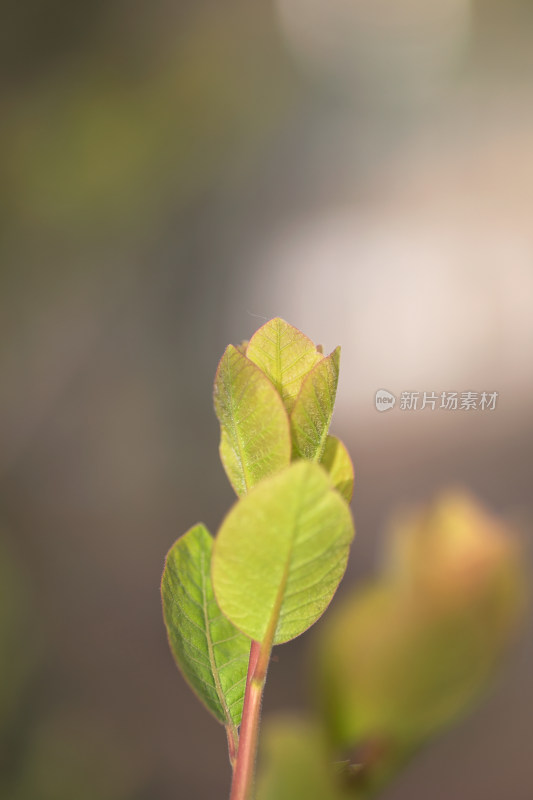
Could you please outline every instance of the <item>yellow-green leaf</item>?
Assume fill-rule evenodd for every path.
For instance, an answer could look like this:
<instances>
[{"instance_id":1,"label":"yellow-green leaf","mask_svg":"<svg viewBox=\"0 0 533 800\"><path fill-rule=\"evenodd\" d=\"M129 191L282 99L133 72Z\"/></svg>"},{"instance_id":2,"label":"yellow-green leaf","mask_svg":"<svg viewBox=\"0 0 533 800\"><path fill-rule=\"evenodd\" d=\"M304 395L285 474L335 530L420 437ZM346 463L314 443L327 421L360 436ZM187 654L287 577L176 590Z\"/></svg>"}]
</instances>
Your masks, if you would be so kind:
<instances>
[{"instance_id":1,"label":"yellow-green leaf","mask_svg":"<svg viewBox=\"0 0 533 800\"><path fill-rule=\"evenodd\" d=\"M213 594L210 571L213 540L206 528L201 524L197 524L175 542L167 555L162 581L163 612L170 646L177 664L189 684L203 703L219 721L230 728L240 723L250 647L250 640L235 628L220 611Z\"/></svg>"},{"instance_id":2,"label":"yellow-green leaf","mask_svg":"<svg viewBox=\"0 0 533 800\"><path fill-rule=\"evenodd\" d=\"M350 502L353 493L354 477L352 461L348 452L342 441L336 437L328 435L320 463L327 471L335 487L348 503Z\"/></svg>"},{"instance_id":3,"label":"yellow-green leaf","mask_svg":"<svg viewBox=\"0 0 533 800\"><path fill-rule=\"evenodd\" d=\"M235 504L224 521L215 541L212 566L213 587L221 609L236 627L258 642L272 640L274 644L285 642L301 634L321 616L333 596L345 570L350 543L354 533L352 517L345 501L333 487L325 470L317 464L299 460L278 474L265 480Z\"/></svg>"},{"instance_id":4,"label":"yellow-green leaf","mask_svg":"<svg viewBox=\"0 0 533 800\"><path fill-rule=\"evenodd\" d=\"M220 456L227 475L235 491L240 497L264 478L280 470L290 462L291 447L289 422L282 400L270 381L259 368L233 346L229 344L218 366L214 388L214 400L215 410L221 426Z\"/></svg>"},{"instance_id":5,"label":"yellow-green leaf","mask_svg":"<svg viewBox=\"0 0 533 800\"><path fill-rule=\"evenodd\" d=\"M290 416L292 440L293 457L320 461L323 453L333 412L339 373L340 347L337 347L329 356L320 360L307 375L303 381Z\"/></svg>"},{"instance_id":6,"label":"yellow-green leaf","mask_svg":"<svg viewBox=\"0 0 533 800\"><path fill-rule=\"evenodd\" d=\"M271 381L282 398L288 413L291 411L304 379L307 374L323 357L311 340L300 331L280 318L274 318L257 330L250 340L246 352L247 357L257 365Z\"/></svg>"}]
</instances>

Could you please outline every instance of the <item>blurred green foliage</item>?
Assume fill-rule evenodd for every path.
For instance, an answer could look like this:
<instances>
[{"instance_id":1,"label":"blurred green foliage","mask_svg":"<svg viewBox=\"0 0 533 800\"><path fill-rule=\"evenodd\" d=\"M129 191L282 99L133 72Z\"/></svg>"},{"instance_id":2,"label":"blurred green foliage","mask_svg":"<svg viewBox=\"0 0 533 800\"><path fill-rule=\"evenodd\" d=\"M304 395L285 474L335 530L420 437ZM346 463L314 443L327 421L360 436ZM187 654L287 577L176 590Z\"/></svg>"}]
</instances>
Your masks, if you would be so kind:
<instances>
[{"instance_id":1,"label":"blurred green foliage","mask_svg":"<svg viewBox=\"0 0 533 800\"><path fill-rule=\"evenodd\" d=\"M184 26L169 29L155 47L149 37L135 54L127 51L136 44L124 35L122 53L112 41L71 59L62 71L45 71L11 96L3 109L3 123L0 140L4 177L3 209L5 221L50 230L67 227L72 232L97 231L100 238L109 229L116 231L135 220L144 228L172 201L178 209L190 202L227 167L227 161L238 154L241 167L284 108L291 93L290 71L281 57L274 32L274 18L267 8L237 2L207 9L200 5L188 14Z\"/></svg>"},{"instance_id":2,"label":"blurred green foliage","mask_svg":"<svg viewBox=\"0 0 533 800\"><path fill-rule=\"evenodd\" d=\"M491 516L464 493L450 493L428 508L395 520L389 533L382 572L372 584L360 589L337 608L322 627L317 651L316 686L320 722L273 722L267 740L261 800L278 797L281 783L290 785L293 799L311 797L306 787L309 775L315 775L311 783L319 787L326 780L328 788L320 790L324 798L348 796L361 799L375 796L414 753L432 737L471 708L491 683L512 639L525 607L526 585L518 539L506 525ZM338 761L338 768L324 771L327 761Z\"/></svg>"}]
</instances>

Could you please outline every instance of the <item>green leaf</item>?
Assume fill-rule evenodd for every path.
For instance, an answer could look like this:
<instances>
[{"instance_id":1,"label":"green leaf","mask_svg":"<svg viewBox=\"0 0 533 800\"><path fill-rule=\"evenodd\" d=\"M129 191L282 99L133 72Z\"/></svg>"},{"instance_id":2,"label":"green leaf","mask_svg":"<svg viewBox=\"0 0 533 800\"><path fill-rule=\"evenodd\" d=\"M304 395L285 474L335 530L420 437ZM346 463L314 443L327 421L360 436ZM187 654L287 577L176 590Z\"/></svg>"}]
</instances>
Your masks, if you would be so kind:
<instances>
[{"instance_id":1,"label":"green leaf","mask_svg":"<svg viewBox=\"0 0 533 800\"><path fill-rule=\"evenodd\" d=\"M199 698L218 720L227 726L239 725L241 717L250 646L250 640L241 633L221 614L214 597L210 575L210 569L213 540L206 528L201 524L197 524L175 542L167 555L162 581L163 612L170 646L176 661L186 680Z\"/></svg>"},{"instance_id":2,"label":"green leaf","mask_svg":"<svg viewBox=\"0 0 533 800\"><path fill-rule=\"evenodd\" d=\"M337 347L330 355L317 363L304 379L290 416L293 451L293 457L319 461L323 453L333 412L339 373L340 347Z\"/></svg>"},{"instance_id":3,"label":"green leaf","mask_svg":"<svg viewBox=\"0 0 533 800\"><path fill-rule=\"evenodd\" d=\"M215 378L214 393L215 410L221 426L220 457L232 486L240 497L261 480L288 465L291 451L290 430L287 414L280 397L269 380L261 370L233 346L229 345L220 361Z\"/></svg>"},{"instance_id":4,"label":"green leaf","mask_svg":"<svg viewBox=\"0 0 533 800\"><path fill-rule=\"evenodd\" d=\"M274 318L258 329L249 341L246 353L247 357L259 367L274 385L284 402L287 412L291 411L304 379L311 368L323 358L311 340L296 328L279 318Z\"/></svg>"},{"instance_id":5,"label":"green leaf","mask_svg":"<svg viewBox=\"0 0 533 800\"><path fill-rule=\"evenodd\" d=\"M278 644L298 636L319 618L331 600L345 570L350 543L354 533L349 507L333 487L327 474L319 465L299 460L280 473L264 481L233 507L224 521L215 542L212 567L213 585L220 608L237 627L256 641Z\"/></svg>"},{"instance_id":6,"label":"green leaf","mask_svg":"<svg viewBox=\"0 0 533 800\"><path fill-rule=\"evenodd\" d=\"M342 441L333 436L328 435L326 442L324 451L320 462L328 473L335 487L348 503L350 502L353 492L354 476L352 463L348 452Z\"/></svg>"}]
</instances>

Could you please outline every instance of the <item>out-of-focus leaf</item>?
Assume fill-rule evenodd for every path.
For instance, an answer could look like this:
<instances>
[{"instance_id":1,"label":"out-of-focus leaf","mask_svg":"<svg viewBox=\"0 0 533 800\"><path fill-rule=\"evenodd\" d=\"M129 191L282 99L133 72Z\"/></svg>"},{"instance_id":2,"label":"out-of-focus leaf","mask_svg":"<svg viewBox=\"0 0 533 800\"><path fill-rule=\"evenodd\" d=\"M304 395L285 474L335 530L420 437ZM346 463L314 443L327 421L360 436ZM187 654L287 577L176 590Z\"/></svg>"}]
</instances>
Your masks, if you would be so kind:
<instances>
[{"instance_id":1,"label":"out-of-focus leaf","mask_svg":"<svg viewBox=\"0 0 533 800\"><path fill-rule=\"evenodd\" d=\"M392 534L394 559L389 551L389 566L380 580L351 598L330 619L323 632L320 660L320 686L324 713L332 741L341 746L357 746L367 742L384 742L393 747L414 748L472 706L486 687L515 628L523 605L523 578L515 539L467 498L450 496Z\"/></svg>"},{"instance_id":2,"label":"out-of-focus leaf","mask_svg":"<svg viewBox=\"0 0 533 800\"><path fill-rule=\"evenodd\" d=\"M323 689L328 699L330 725L339 744L347 745L366 740L421 740L454 717L477 693L480 682L484 683L490 663L484 656L483 643L477 636L472 636L472 621L465 616L443 617L420 598L412 600L397 595L393 587L379 586L358 595L357 600L336 617L336 626L331 628L332 640L327 640L328 662L323 681ZM334 677L328 686L328 679L332 672Z\"/></svg>"},{"instance_id":3,"label":"out-of-focus leaf","mask_svg":"<svg viewBox=\"0 0 533 800\"><path fill-rule=\"evenodd\" d=\"M348 796L339 792L335 784L333 771L320 730L309 721L287 718L267 720L262 736L262 745L263 767L259 774L257 800L341 800Z\"/></svg>"},{"instance_id":4,"label":"out-of-focus leaf","mask_svg":"<svg viewBox=\"0 0 533 800\"><path fill-rule=\"evenodd\" d=\"M397 516L394 522L385 556L391 580L412 586L414 591L429 594L448 606L481 605L488 596L495 602L489 628L492 639L501 627L507 633L512 619L516 618L518 596L523 588L523 575L518 566L521 559L520 547L515 534L505 523L483 509L474 499L464 492L449 492L428 508Z\"/></svg>"},{"instance_id":5,"label":"out-of-focus leaf","mask_svg":"<svg viewBox=\"0 0 533 800\"><path fill-rule=\"evenodd\" d=\"M348 503L350 502L353 493L354 477L352 461L347 450L342 441L333 436L328 435L320 463L327 471L335 487Z\"/></svg>"},{"instance_id":6,"label":"out-of-focus leaf","mask_svg":"<svg viewBox=\"0 0 533 800\"><path fill-rule=\"evenodd\" d=\"M339 373L340 346L327 357L321 359L305 377L290 416L293 453L293 458L304 458L310 460L320 460L323 453L333 412Z\"/></svg>"},{"instance_id":7,"label":"out-of-focus leaf","mask_svg":"<svg viewBox=\"0 0 533 800\"><path fill-rule=\"evenodd\" d=\"M353 535L353 523L348 506L332 485L326 472L319 465L304 461L297 461L277 475L265 480L234 506L224 521L215 541L212 570L214 591L221 609L236 626L254 640L262 642L273 636L274 644L285 642L301 634L319 618L329 603L345 570L349 548Z\"/></svg>"},{"instance_id":8,"label":"out-of-focus leaf","mask_svg":"<svg viewBox=\"0 0 533 800\"><path fill-rule=\"evenodd\" d=\"M202 524L198 524L177 540L167 555L162 581L163 610L170 645L176 661L185 678L200 699L219 721L229 727L240 724L250 647L250 640L241 633L221 614L214 597L210 574L211 558L213 541L208 531Z\"/></svg>"},{"instance_id":9,"label":"out-of-focus leaf","mask_svg":"<svg viewBox=\"0 0 533 800\"><path fill-rule=\"evenodd\" d=\"M271 381L282 398L288 412L290 413L301 388L304 379L308 373L323 357L317 350L312 341L300 331L280 318L274 318L258 329L249 342L246 353L247 357L257 365Z\"/></svg>"},{"instance_id":10,"label":"out-of-focus leaf","mask_svg":"<svg viewBox=\"0 0 533 800\"><path fill-rule=\"evenodd\" d=\"M289 464L291 452L290 429L287 414L280 397L269 380L259 368L233 346L229 345L221 359L216 374L214 388L214 400L215 410L221 426L220 457L232 486L238 495L242 496L262 479L278 471Z\"/></svg>"}]
</instances>

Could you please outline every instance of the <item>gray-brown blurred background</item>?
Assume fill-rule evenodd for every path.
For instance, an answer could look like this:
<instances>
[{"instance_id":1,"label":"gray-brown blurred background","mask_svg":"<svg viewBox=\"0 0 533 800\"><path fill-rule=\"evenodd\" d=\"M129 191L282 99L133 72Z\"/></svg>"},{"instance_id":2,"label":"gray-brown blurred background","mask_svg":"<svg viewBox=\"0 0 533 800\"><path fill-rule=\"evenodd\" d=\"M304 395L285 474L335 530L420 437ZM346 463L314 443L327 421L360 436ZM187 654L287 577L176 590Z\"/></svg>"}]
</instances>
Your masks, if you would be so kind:
<instances>
[{"instance_id":1,"label":"gray-brown blurred background","mask_svg":"<svg viewBox=\"0 0 533 800\"><path fill-rule=\"evenodd\" d=\"M428 498L443 486L465 485L492 509L515 519L525 532L531 527L533 447L533 4L524 0L288 0L224 2L5 0L0 28L0 599L0 797L10 800L159 800L225 797L229 778L224 732L197 703L172 663L161 618L159 583L165 553L177 536L201 519L215 532L233 497L217 458L218 430L210 398L215 367L225 345L248 337L265 319L280 315L329 349L342 344L342 371L333 429L350 447L357 473L354 510L358 532L342 592L375 569L385 520L398 505ZM533 793L532 625L528 624L488 702L463 724L429 747L387 794L388 800L531 800ZM373 394L382 387L391 391L498 391L496 411L375 411ZM278 649L266 691L265 710L305 707L310 634Z\"/></svg>"}]
</instances>

